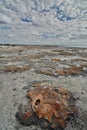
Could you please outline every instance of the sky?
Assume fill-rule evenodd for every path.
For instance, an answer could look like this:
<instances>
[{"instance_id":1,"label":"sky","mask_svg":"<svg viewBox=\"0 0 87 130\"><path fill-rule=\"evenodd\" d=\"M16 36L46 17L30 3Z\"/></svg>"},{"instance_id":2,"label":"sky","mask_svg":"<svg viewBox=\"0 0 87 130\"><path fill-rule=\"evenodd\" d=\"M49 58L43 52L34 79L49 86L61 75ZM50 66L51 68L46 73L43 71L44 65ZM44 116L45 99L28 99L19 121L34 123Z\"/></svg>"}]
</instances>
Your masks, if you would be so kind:
<instances>
[{"instance_id":1,"label":"sky","mask_svg":"<svg viewBox=\"0 0 87 130\"><path fill-rule=\"evenodd\" d=\"M74 45L78 46L78 45L82 46L87 45L87 0L0 0L0 44L28 44L30 45L43 44L62 45Z\"/></svg>"}]
</instances>

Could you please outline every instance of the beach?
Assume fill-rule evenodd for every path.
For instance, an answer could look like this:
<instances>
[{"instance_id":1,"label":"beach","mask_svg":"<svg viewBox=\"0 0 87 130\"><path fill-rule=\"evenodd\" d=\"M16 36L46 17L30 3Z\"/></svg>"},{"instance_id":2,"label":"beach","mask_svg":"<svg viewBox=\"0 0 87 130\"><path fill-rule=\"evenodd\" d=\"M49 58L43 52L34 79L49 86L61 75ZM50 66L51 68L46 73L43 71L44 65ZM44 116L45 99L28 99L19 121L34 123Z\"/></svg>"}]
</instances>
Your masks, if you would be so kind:
<instances>
[{"instance_id":1,"label":"beach","mask_svg":"<svg viewBox=\"0 0 87 130\"><path fill-rule=\"evenodd\" d=\"M72 93L76 100L76 105L79 111L78 116L79 121L79 125L74 124L73 126L69 123L65 129L66 130L86 130L87 128L87 48L74 47L54 46L43 46L35 45L37 46L32 46L26 45L28 46L16 45L11 46L7 45L0 45L0 130L35 130L35 129L39 130L41 129L37 127L32 125L33 126L24 126L16 119L15 115L17 111L18 107L21 103L26 104L28 103L28 100L26 96L28 90L33 88L40 83L47 83L57 87L61 86L66 89L70 91Z\"/></svg>"}]
</instances>

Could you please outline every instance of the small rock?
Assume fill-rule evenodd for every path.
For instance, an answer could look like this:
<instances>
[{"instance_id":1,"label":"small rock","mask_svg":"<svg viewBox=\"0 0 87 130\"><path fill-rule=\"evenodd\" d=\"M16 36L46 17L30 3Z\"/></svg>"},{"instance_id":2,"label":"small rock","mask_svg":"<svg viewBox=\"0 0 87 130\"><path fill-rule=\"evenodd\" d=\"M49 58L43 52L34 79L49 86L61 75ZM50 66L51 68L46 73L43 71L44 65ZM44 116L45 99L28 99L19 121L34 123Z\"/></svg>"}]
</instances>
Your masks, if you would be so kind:
<instances>
[{"instance_id":1,"label":"small rock","mask_svg":"<svg viewBox=\"0 0 87 130\"><path fill-rule=\"evenodd\" d=\"M25 90L29 89L29 86L25 86L24 85L23 90Z\"/></svg>"},{"instance_id":2,"label":"small rock","mask_svg":"<svg viewBox=\"0 0 87 130\"><path fill-rule=\"evenodd\" d=\"M16 88L13 88L13 91L16 91Z\"/></svg>"},{"instance_id":3,"label":"small rock","mask_svg":"<svg viewBox=\"0 0 87 130\"><path fill-rule=\"evenodd\" d=\"M86 92L82 91L81 94L84 94Z\"/></svg>"}]
</instances>

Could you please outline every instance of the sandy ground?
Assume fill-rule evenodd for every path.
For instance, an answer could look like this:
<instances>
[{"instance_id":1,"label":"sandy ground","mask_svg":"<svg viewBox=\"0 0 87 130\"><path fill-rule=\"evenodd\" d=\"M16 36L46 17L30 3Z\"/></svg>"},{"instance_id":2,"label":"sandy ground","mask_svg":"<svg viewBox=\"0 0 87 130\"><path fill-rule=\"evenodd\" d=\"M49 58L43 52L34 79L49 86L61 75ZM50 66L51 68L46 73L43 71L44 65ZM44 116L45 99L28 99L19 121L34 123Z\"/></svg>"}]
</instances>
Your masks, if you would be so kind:
<instances>
[{"instance_id":1,"label":"sandy ground","mask_svg":"<svg viewBox=\"0 0 87 130\"><path fill-rule=\"evenodd\" d=\"M41 129L34 126L26 127L22 125L16 120L15 115L16 112L20 103L26 104L28 103L28 99L26 98L26 94L29 89L32 88L32 84L36 82L45 82L53 84L55 86L61 86L71 91L76 99L76 103L78 110L79 108L79 112L78 125L80 126L68 124L68 126L64 129L67 130L86 130L87 128L87 49L83 48L67 48L55 46L2 46L1 44L0 49L0 130L31 130L36 129L40 130Z\"/></svg>"}]
</instances>

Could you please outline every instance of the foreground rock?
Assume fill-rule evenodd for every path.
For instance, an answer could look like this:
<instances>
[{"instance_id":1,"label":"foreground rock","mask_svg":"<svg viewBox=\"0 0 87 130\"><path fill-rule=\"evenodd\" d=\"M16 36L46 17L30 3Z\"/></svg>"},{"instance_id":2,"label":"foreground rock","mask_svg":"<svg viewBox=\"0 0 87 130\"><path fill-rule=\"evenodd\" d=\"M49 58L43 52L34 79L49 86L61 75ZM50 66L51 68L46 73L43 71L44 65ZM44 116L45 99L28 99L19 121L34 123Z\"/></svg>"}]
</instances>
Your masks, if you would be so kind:
<instances>
[{"instance_id":1,"label":"foreground rock","mask_svg":"<svg viewBox=\"0 0 87 130\"><path fill-rule=\"evenodd\" d=\"M29 104L25 106L24 106L21 104L18 109L18 112L16 113L16 117L20 120L23 125L36 125L42 127L40 128L56 129L60 128L64 129L67 125L68 121L72 120L76 120L75 119L77 115L77 109L75 105L75 100L70 92L61 87L56 88L46 83L40 83L39 86L33 89L29 90L29 93L28 91L27 95L29 99Z\"/></svg>"}]
</instances>

